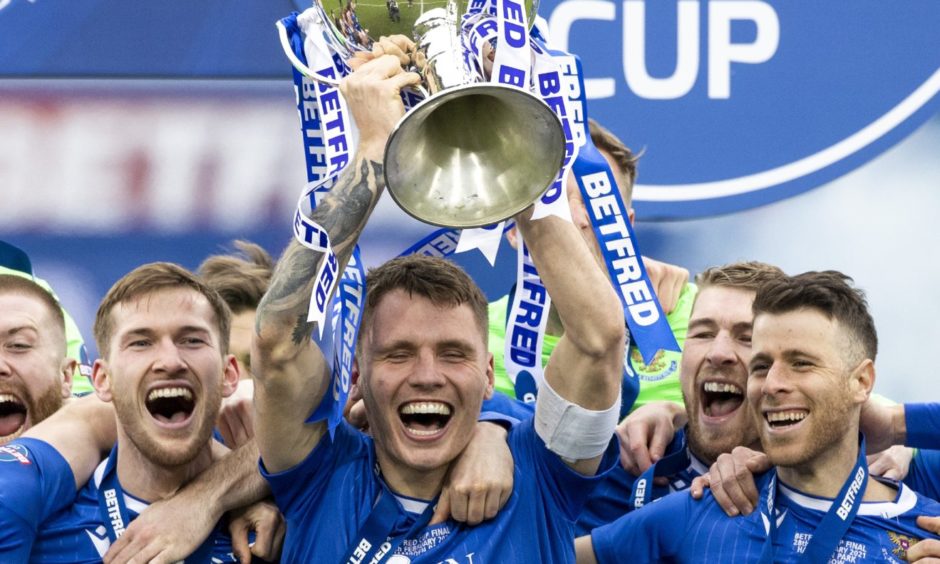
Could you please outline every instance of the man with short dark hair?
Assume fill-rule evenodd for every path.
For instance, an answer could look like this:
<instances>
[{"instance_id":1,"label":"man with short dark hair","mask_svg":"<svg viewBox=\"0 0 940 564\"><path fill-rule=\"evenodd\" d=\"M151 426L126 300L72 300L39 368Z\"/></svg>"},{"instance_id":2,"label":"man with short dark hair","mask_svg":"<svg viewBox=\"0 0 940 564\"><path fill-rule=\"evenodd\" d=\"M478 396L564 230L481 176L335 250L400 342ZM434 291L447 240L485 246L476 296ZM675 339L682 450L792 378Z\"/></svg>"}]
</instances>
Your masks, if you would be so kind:
<instances>
[{"instance_id":1,"label":"man with short dark hair","mask_svg":"<svg viewBox=\"0 0 940 564\"><path fill-rule=\"evenodd\" d=\"M675 494L593 532L590 544L580 546L579 562L618 562L620 553L628 552L637 563L667 560L683 562L742 560L768 562L804 558L813 562L905 561L909 547L923 538L938 538L917 527L915 520L919 515L938 515L940 504L919 495L904 485L869 477L859 426L860 409L869 397L875 379L874 360L877 350L877 336L863 293L849 284L850 278L829 270L782 278L762 285L755 298L752 346L746 397L765 453L776 468L759 478L760 510L745 517L727 517L709 493L700 503L683 494Z\"/></svg>"},{"instance_id":2,"label":"man with short dark hair","mask_svg":"<svg viewBox=\"0 0 940 564\"><path fill-rule=\"evenodd\" d=\"M450 263L423 256L393 260L371 273L353 377L358 377L373 440L341 423L330 436L325 421L304 422L328 390L330 378L323 354L308 337L317 326L306 321L317 269L327 256L292 242L280 260L271 287L260 306L253 348L257 434L264 472L289 525L284 559L300 562L377 562L382 560L419 562L516 561L562 562L571 560L573 523L599 469L606 470L614 462L611 436L619 411L624 325L619 301L574 226L556 217L531 221L531 208L516 218L567 329L549 363L534 420L514 426L507 437L516 465L515 491L496 519L472 527L448 522L432 525L428 521L449 465L473 436L482 401L493 392L492 356L486 350L482 295L466 274ZM384 186L382 160L388 135L404 112L399 88L417 83L418 75L402 71L400 58L387 54L363 64L340 84L360 131L360 145L354 159L311 218L328 231L340 270L345 264ZM330 528L316 526L329 520Z\"/></svg>"}]
</instances>

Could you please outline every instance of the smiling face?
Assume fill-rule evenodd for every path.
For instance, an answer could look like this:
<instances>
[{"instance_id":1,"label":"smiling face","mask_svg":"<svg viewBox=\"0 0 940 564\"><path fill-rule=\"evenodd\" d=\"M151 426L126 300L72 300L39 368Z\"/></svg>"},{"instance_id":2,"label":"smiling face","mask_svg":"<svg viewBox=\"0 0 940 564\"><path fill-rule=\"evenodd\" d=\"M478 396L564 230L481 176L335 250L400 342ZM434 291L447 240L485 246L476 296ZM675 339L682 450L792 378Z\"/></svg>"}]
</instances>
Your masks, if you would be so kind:
<instances>
[{"instance_id":1,"label":"smiling face","mask_svg":"<svg viewBox=\"0 0 940 564\"><path fill-rule=\"evenodd\" d=\"M386 294L376 306L370 322L364 329L358 363L362 391L379 461L390 484L406 494L402 485L393 483L397 477L408 483L411 476L436 472L441 475L468 443L478 419L482 401L493 393L492 357L488 352L473 311L467 303L454 307L436 305L426 297L412 296L399 288Z\"/></svg>"},{"instance_id":2,"label":"smiling face","mask_svg":"<svg viewBox=\"0 0 940 564\"><path fill-rule=\"evenodd\" d=\"M65 339L62 324L50 312L47 304L32 296L16 292L0 292L0 445L7 443L56 411L70 394L72 362L65 358Z\"/></svg>"},{"instance_id":3,"label":"smiling face","mask_svg":"<svg viewBox=\"0 0 940 564\"><path fill-rule=\"evenodd\" d=\"M237 363L232 355L223 355L215 313L205 296L190 288L172 288L156 290L116 304L109 314L112 328L107 357L95 363L94 378L99 397L114 403L119 423L119 442L125 438L145 457L160 466L171 467L188 463L208 444L222 399L234 391L238 377Z\"/></svg>"},{"instance_id":4,"label":"smiling face","mask_svg":"<svg viewBox=\"0 0 940 564\"><path fill-rule=\"evenodd\" d=\"M867 398L867 384L855 376L872 362L865 360L860 366L853 366L846 351L855 349L838 321L828 318L817 310L804 308L781 314L759 314L755 320L748 386L748 397L753 418L756 422L764 450L774 464L783 467L801 466L844 448L850 450L857 440L858 416L861 403Z\"/></svg>"},{"instance_id":5,"label":"smiling face","mask_svg":"<svg viewBox=\"0 0 940 564\"><path fill-rule=\"evenodd\" d=\"M751 351L752 303L755 295L753 291L720 286L711 286L703 289L696 298L682 355L680 379L688 417L688 438L691 450L704 461L711 463L721 454L741 445L753 447L757 442L757 434L746 406L747 366Z\"/></svg>"}]
</instances>

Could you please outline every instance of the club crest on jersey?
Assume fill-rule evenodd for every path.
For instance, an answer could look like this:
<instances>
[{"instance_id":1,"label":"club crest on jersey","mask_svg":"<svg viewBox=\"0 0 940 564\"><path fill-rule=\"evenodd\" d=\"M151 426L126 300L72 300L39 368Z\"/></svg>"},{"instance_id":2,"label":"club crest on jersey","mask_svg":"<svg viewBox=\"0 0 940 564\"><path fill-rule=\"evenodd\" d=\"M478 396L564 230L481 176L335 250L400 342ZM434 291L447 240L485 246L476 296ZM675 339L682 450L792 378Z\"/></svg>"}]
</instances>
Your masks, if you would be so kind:
<instances>
[{"instance_id":1,"label":"club crest on jersey","mask_svg":"<svg viewBox=\"0 0 940 564\"><path fill-rule=\"evenodd\" d=\"M16 444L11 444L0 447L0 462L18 462L21 464L31 464L29 457L29 451L24 446Z\"/></svg>"},{"instance_id":2,"label":"club crest on jersey","mask_svg":"<svg viewBox=\"0 0 940 564\"><path fill-rule=\"evenodd\" d=\"M648 365L643 363L642 355L637 347L631 347L630 352L630 359L638 377L643 381L654 382L662 380L667 378L676 372L678 365L674 358L667 358L663 350L658 351Z\"/></svg>"},{"instance_id":3,"label":"club crest on jersey","mask_svg":"<svg viewBox=\"0 0 940 564\"><path fill-rule=\"evenodd\" d=\"M906 535L896 533L891 531L887 531L888 536L894 546L892 554L898 558L906 561L908 550L920 540Z\"/></svg>"}]
</instances>

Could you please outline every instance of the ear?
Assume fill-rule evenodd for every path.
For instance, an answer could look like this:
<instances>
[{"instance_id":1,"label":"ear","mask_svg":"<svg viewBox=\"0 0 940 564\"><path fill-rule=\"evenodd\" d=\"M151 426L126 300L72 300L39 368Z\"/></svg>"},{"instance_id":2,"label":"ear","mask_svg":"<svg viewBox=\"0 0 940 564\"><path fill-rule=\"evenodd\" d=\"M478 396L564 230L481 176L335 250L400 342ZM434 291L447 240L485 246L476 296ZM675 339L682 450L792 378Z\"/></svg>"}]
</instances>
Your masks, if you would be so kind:
<instances>
[{"instance_id":1,"label":"ear","mask_svg":"<svg viewBox=\"0 0 940 564\"><path fill-rule=\"evenodd\" d=\"M510 245L513 249L518 249L518 231L515 225L506 231L505 235Z\"/></svg>"},{"instance_id":2,"label":"ear","mask_svg":"<svg viewBox=\"0 0 940 564\"><path fill-rule=\"evenodd\" d=\"M635 221L635 211L631 206L628 211L628 215L629 221L631 225L634 225Z\"/></svg>"},{"instance_id":3,"label":"ear","mask_svg":"<svg viewBox=\"0 0 940 564\"><path fill-rule=\"evenodd\" d=\"M360 373L359 368L358 359L354 358L353 361L350 378L351 378L351 385L358 385L359 381Z\"/></svg>"},{"instance_id":4,"label":"ear","mask_svg":"<svg viewBox=\"0 0 940 564\"><path fill-rule=\"evenodd\" d=\"M111 384L109 370L106 364L103 360L99 359L94 362L92 369L92 383L95 389L96 394L98 398L105 402L111 402L113 398L113 392L111 388Z\"/></svg>"},{"instance_id":5,"label":"ear","mask_svg":"<svg viewBox=\"0 0 940 564\"><path fill-rule=\"evenodd\" d=\"M852 371L850 378L851 391L854 402L860 405L867 401L872 392L876 377L875 373L874 362L870 359L865 359L861 364Z\"/></svg>"},{"instance_id":6,"label":"ear","mask_svg":"<svg viewBox=\"0 0 940 564\"><path fill-rule=\"evenodd\" d=\"M72 390L74 374L78 366L78 362L74 359L65 357L60 367L60 372L62 375L61 394L64 399L71 397L71 390Z\"/></svg>"},{"instance_id":7,"label":"ear","mask_svg":"<svg viewBox=\"0 0 940 564\"><path fill-rule=\"evenodd\" d=\"M241 376L239 365L235 356L231 354L227 354L224 358L222 385L222 397L230 397L236 390Z\"/></svg>"},{"instance_id":8,"label":"ear","mask_svg":"<svg viewBox=\"0 0 940 564\"><path fill-rule=\"evenodd\" d=\"M493 397L495 385L494 356L494 355L488 352L487 366L486 371L486 378L487 380L484 398L489 399Z\"/></svg>"}]
</instances>

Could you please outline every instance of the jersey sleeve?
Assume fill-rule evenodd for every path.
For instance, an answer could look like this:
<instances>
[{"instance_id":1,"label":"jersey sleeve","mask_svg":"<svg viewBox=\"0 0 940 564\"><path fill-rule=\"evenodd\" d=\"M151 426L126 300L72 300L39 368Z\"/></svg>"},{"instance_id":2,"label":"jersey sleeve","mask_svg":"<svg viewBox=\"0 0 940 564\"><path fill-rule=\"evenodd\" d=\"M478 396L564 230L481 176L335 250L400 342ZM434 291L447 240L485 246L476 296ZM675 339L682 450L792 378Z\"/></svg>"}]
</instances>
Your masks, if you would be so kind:
<instances>
[{"instance_id":1,"label":"jersey sleeve","mask_svg":"<svg viewBox=\"0 0 940 564\"><path fill-rule=\"evenodd\" d=\"M940 500L940 450L931 450L921 449L916 452L911 464L907 475L903 481L910 488L928 498L935 500Z\"/></svg>"},{"instance_id":2,"label":"jersey sleeve","mask_svg":"<svg viewBox=\"0 0 940 564\"><path fill-rule=\"evenodd\" d=\"M534 404L530 404L513 399L501 393L494 393L492 398L484 400L479 421L488 421L496 423L508 423L510 427L534 416Z\"/></svg>"},{"instance_id":3,"label":"jersey sleeve","mask_svg":"<svg viewBox=\"0 0 940 564\"><path fill-rule=\"evenodd\" d=\"M368 457L368 439L361 433L343 421L336 429L332 440L327 432L305 459L292 468L281 472L268 473L261 459L259 466L262 475L270 485L276 503L283 514L287 517L303 512L322 498L338 466L350 463L353 458Z\"/></svg>"},{"instance_id":4,"label":"jersey sleeve","mask_svg":"<svg viewBox=\"0 0 940 564\"><path fill-rule=\"evenodd\" d=\"M940 447L940 403L905 403L906 445L917 448L933 449Z\"/></svg>"},{"instance_id":5,"label":"jersey sleeve","mask_svg":"<svg viewBox=\"0 0 940 564\"><path fill-rule=\"evenodd\" d=\"M638 510L633 511L611 523L594 529L591 533L592 542L595 556L599 564L615 564L623 562L629 562L637 564L661 562L674 555L691 524L692 516L692 504L701 502L694 502L688 491L679 491L664 497Z\"/></svg>"},{"instance_id":6,"label":"jersey sleeve","mask_svg":"<svg viewBox=\"0 0 940 564\"><path fill-rule=\"evenodd\" d=\"M42 523L56 512L72 503L77 493L74 476L66 460L49 444L37 439L20 438L0 448L0 562L27 562L33 542Z\"/></svg>"},{"instance_id":7,"label":"jersey sleeve","mask_svg":"<svg viewBox=\"0 0 940 564\"><path fill-rule=\"evenodd\" d=\"M549 450L534 430L534 418L530 418L511 429L508 440L516 465L516 479L534 479L538 480L537 492L546 499L550 506L559 509L566 519L575 522L594 489L606 476L618 462L619 451L616 439L612 438L604 454L597 473L593 476L584 476L571 469L554 453Z\"/></svg>"}]
</instances>

